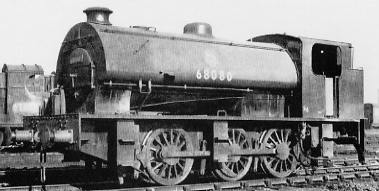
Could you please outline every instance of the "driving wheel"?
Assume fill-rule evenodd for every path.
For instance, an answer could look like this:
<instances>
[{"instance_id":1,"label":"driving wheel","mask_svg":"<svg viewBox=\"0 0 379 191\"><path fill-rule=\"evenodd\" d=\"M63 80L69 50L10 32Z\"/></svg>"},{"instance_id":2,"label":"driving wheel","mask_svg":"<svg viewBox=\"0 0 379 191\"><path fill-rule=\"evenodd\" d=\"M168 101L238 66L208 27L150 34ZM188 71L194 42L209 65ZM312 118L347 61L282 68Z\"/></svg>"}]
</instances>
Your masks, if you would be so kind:
<instances>
[{"instance_id":1,"label":"driving wheel","mask_svg":"<svg viewBox=\"0 0 379 191\"><path fill-rule=\"evenodd\" d=\"M273 156L266 156L262 157L263 161L263 165L265 168L266 172L270 173L272 176L280 178L286 177L295 171L297 165L297 161L293 150L293 146L294 146L291 134L291 129L270 129L264 136L262 142L262 146L268 149L276 149L276 154Z\"/></svg>"},{"instance_id":2,"label":"driving wheel","mask_svg":"<svg viewBox=\"0 0 379 191\"><path fill-rule=\"evenodd\" d=\"M193 152L193 146L190 138L188 134L184 130L180 129L157 129L150 135L146 143L147 149L147 157L146 168L147 172L152 179L159 184L164 185L175 185L180 183L187 177L191 170L193 163L194 159L189 157L183 158L179 157L175 158L165 158L162 153L166 153L174 151L179 152Z\"/></svg>"},{"instance_id":3,"label":"driving wheel","mask_svg":"<svg viewBox=\"0 0 379 191\"><path fill-rule=\"evenodd\" d=\"M252 162L252 156L229 156L227 162L220 162L216 163L215 172L218 177L224 180L229 181L235 181L240 179L244 177L248 172ZM233 149L231 150L236 150L251 149L251 144L246 133L243 129L229 129L228 134L229 146Z\"/></svg>"}]
</instances>

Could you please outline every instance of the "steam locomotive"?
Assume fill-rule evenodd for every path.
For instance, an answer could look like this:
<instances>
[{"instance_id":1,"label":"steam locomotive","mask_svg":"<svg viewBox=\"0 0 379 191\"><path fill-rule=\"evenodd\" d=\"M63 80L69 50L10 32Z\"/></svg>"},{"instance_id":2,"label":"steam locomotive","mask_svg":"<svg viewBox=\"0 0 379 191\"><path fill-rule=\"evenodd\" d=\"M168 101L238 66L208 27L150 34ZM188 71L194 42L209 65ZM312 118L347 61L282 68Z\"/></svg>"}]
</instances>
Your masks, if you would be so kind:
<instances>
[{"instance_id":1,"label":"steam locomotive","mask_svg":"<svg viewBox=\"0 0 379 191\"><path fill-rule=\"evenodd\" d=\"M366 123L363 114L363 71L353 68L352 44L278 34L258 36L242 43L233 42L215 38L210 25L205 23L189 23L184 28L184 34L178 35L157 32L154 28L141 26L126 28L113 26L109 21L110 9L99 7L85 9L87 21L76 24L68 32L60 49L54 81L56 85L51 91L43 115L23 117L23 128L8 133L14 142L37 142L45 149L58 146L63 151L74 151L82 154L88 164L106 165L117 170L120 181L127 175L133 178L139 178L150 183L165 185L179 184L192 172L202 175L210 173L225 181L239 180L252 171L264 170L268 174L275 177L285 177L291 175L299 165L315 165L313 161L321 159L326 160L333 158L333 143L355 145L360 163L364 163L364 130Z\"/></svg>"}]
</instances>

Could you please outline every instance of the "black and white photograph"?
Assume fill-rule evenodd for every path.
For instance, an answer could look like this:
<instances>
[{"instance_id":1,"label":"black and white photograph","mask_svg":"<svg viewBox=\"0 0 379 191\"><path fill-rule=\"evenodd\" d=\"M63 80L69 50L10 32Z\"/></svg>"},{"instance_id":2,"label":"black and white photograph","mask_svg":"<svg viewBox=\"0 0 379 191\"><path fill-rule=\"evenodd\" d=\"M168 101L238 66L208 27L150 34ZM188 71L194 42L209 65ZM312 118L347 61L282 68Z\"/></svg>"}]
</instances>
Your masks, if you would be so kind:
<instances>
[{"instance_id":1,"label":"black and white photograph","mask_svg":"<svg viewBox=\"0 0 379 191\"><path fill-rule=\"evenodd\" d=\"M346 190L355 191L379 191L379 1L337 0L333 1L269 0L202 0L132 0L124 1L84 0L80 1L4 0L0 2L0 190L18 191L22 190L65 191L99 190L146 191L166 190L179 191L327 191Z\"/></svg>"}]
</instances>

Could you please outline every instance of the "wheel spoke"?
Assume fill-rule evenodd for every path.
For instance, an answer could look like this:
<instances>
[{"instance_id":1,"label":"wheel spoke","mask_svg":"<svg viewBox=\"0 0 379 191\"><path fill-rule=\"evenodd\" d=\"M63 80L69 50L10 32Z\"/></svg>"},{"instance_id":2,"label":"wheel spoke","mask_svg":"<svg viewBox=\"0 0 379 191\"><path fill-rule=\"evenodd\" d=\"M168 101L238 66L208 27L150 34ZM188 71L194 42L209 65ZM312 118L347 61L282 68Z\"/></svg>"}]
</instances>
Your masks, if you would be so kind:
<instances>
[{"instance_id":1,"label":"wheel spoke","mask_svg":"<svg viewBox=\"0 0 379 191\"><path fill-rule=\"evenodd\" d=\"M244 162L243 164L242 160L239 160L238 162L244 169Z\"/></svg>"},{"instance_id":2,"label":"wheel spoke","mask_svg":"<svg viewBox=\"0 0 379 191\"><path fill-rule=\"evenodd\" d=\"M232 163L231 167L231 171L234 173L235 173L234 168L235 170L235 163Z\"/></svg>"},{"instance_id":3,"label":"wheel spoke","mask_svg":"<svg viewBox=\"0 0 379 191\"><path fill-rule=\"evenodd\" d=\"M175 177L179 176L178 175L177 165L178 164L174 165L174 169Z\"/></svg>"},{"instance_id":4,"label":"wheel spoke","mask_svg":"<svg viewBox=\"0 0 379 191\"><path fill-rule=\"evenodd\" d=\"M177 146L178 142L179 144L180 134L177 134L175 140L173 144Z\"/></svg>"},{"instance_id":5,"label":"wheel spoke","mask_svg":"<svg viewBox=\"0 0 379 191\"><path fill-rule=\"evenodd\" d=\"M170 144L166 136L168 135L166 133L162 133L162 137L163 137L166 144L164 145L169 145Z\"/></svg>"},{"instance_id":6,"label":"wheel spoke","mask_svg":"<svg viewBox=\"0 0 379 191\"><path fill-rule=\"evenodd\" d=\"M163 146L163 144L161 142L159 137L157 136L154 141L158 143L162 148Z\"/></svg>"},{"instance_id":7,"label":"wheel spoke","mask_svg":"<svg viewBox=\"0 0 379 191\"><path fill-rule=\"evenodd\" d=\"M290 133L288 130L285 136L285 142L288 142Z\"/></svg>"},{"instance_id":8,"label":"wheel spoke","mask_svg":"<svg viewBox=\"0 0 379 191\"><path fill-rule=\"evenodd\" d=\"M239 133L237 138L237 142L236 140L237 144L242 145L244 144L242 143L240 144L241 135L243 134ZM246 139L243 139L244 142Z\"/></svg>"},{"instance_id":9,"label":"wheel spoke","mask_svg":"<svg viewBox=\"0 0 379 191\"><path fill-rule=\"evenodd\" d=\"M162 169L161 167L158 173L156 174L161 175L162 175L162 173L166 170L167 166L167 164L163 164Z\"/></svg>"},{"instance_id":10,"label":"wheel spoke","mask_svg":"<svg viewBox=\"0 0 379 191\"><path fill-rule=\"evenodd\" d=\"M271 143L267 143L265 147L269 149L271 149L275 148L275 144Z\"/></svg>"},{"instance_id":11,"label":"wheel spoke","mask_svg":"<svg viewBox=\"0 0 379 191\"><path fill-rule=\"evenodd\" d=\"M169 166L167 177L170 178L175 178L175 176L172 176L172 167L174 166L170 165Z\"/></svg>"},{"instance_id":12,"label":"wheel spoke","mask_svg":"<svg viewBox=\"0 0 379 191\"><path fill-rule=\"evenodd\" d=\"M286 162L281 160L280 163L281 163L280 172L284 172L287 171L285 163Z\"/></svg>"},{"instance_id":13,"label":"wheel spoke","mask_svg":"<svg viewBox=\"0 0 379 191\"><path fill-rule=\"evenodd\" d=\"M237 169L237 173L241 172L240 171L239 164L237 163L235 163L236 169Z\"/></svg>"},{"instance_id":14,"label":"wheel spoke","mask_svg":"<svg viewBox=\"0 0 379 191\"><path fill-rule=\"evenodd\" d=\"M280 173L282 172L282 161L280 160L278 160L276 164L276 166L275 170Z\"/></svg>"},{"instance_id":15,"label":"wheel spoke","mask_svg":"<svg viewBox=\"0 0 379 191\"><path fill-rule=\"evenodd\" d=\"M282 128L281 133L281 138L283 144L286 140L284 138L284 130Z\"/></svg>"},{"instance_id":16,"label":"wheel spoke","mask_svg":"<svg viewBox=\"0 0 379 191\"><path fill-rule=\"evenodd\" d=\"M231 137L233 145L234 144L236 144L235 139L235 131L236 130L232 129L232 137Z\"/></svg>"},{"instance_id":17,"label":"wheel spoke","mask_svg":"<svg viewBox=\"0 0 379 191\"><path fill-rule=\"evenodd\" d=\"M286 165L290 170L292 167L292 162L293 161L289 160L289 158L284 161L286 161Z\"/></svg>"},{"instance_id":18,"label":"wheel spoke","mask_svg":"<svg viewBox=\"0 0 379 191\"><path fill-rule=\"evenodd\" d=\"M269 140L271 140L275 145L279 145L278 144L270 135Z\"/></svg>"},{"instance_id":19,"label":"wheel spoke","mask_svg":"<svg viewBox=\"0 0 379 191\"><path fill-rule=\"evenodd\" d=\"M276 170L278 166L279 160L274 160L275 164L274 162L274 166L273 169Z\"/></svg>"},{"instance_id":20,"label":"wheel spoke","mask_svg":"<svg viewBox=\"0 0 379 191\"><path fill-rule=\"evenodd\" d=\"M173 135L174 137L173 129L171 129L170 132L170 144L173 144Z\"/></svg>"},{"instance_id":21,"label":"wheel spoke","mask_svg":"<svg viewBox=\"0 0 379 191\"><path fill-rule=\"evenodd\" d=\"M154 167L153 168L154 171L163 165L164 164L160 162L156 162L159 163Z\"/></svg>"},{"instance_id":22,"label":"wheel spoke","mask_svg":"<svg viewBox=\"0 0 379 191\"><path fill-rule=\"evenodd\" d=\"M179 147L181 151L183 149L181 148L185 145L185 141L183 141L179 144L181 145L178 145L178 149Z\"/></svg>"},{"instance_id":23,"label":"wheel spoke","mask_svg":"<svg viewBox=\"0 0 379 191\"><path fill-rule=\"evenodd\" d=\"M271 157L267 157L266 160L267 160L267 164L271 166L272 162L273 164L274 159Z\"/></svg>"},{"instance_id":24,"label":"wheel spoke","mask_svg":"<svg viewBox=\"0 0 379 191\"><path fill-rule=\"evenodd\" d=\"M281 143L281 140L280 139L277 131L274 132L276 137L278 141L278 143Z\"/></svg>"},{"instance_id":25,"label":"wheel spoke","mask_svg":"<svg viewBox=\"0 0 379 191\"><path fill-rule=\"evenodd\" d=\"M244 145L246 142L247 144L247 140L245 139L243 139L239 145L242 147L240 148L245 148ZM248 145L247 146L248 148Z\"/></svg>"},{"instance_id":26,"label":"wheel spoke","mask_svg":"<svg viewBox=\"0 0 379 191\"><path fill-rule=\"evenodd\" d=\"M154 147L150 147L149 149L155 152L159 151L158 150L158 149Z\"/></svg>"},{"instance_id":27,"label":"wheel spoke","mask_svg":"<svg viewBox=\"0 0 379 191\"><path fill-rule=\"evenodd\" d=\"M277 170L278 170L278 165L280 168L279 163L280 165L280 160L275 160L274 169Z\"/></svg>"},{"instance_id":28,"label":"wheel spoke","mask_svg":"<svg viewBox=\"0 0 379 191\"><path fill-rule=\"evenodd\" d=\"M184 166L180 161L177 163L179 167L183 170L184 168ZM183 163L185 163L184 161Z\"/></svg>"},{"instance_id":29,"label":"wheel spoke","mask_svg":"<svg viewBox=\"0 0 379 191\"><path fill-rule=\"evenodd\" d=\"M286 172L289 171L291 171L292 167L292 164L294 164L286 160L287 162L286 161L285 166Z\"/></svg>"}]
</instances>

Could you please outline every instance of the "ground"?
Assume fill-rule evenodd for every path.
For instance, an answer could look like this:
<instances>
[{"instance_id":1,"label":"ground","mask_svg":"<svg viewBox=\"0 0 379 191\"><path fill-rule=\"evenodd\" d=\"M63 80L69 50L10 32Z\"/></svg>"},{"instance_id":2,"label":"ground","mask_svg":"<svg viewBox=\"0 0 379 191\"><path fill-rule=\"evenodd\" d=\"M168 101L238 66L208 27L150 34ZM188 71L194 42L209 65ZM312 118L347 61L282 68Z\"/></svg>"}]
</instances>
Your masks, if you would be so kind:
<instances>
[{"instance_id":1,"label":"ground","mask_svg":"<svg viewBox=\"0 0 379 191\"><path fill-rule=\"evenodd\" d=\"M340 182L328 183L325 185L304 186L302 187L286 187L271 189L269 188L261 189L264 190L272 191L270 190L287 191L340 191L338 190L345 191L379 191L379 182L372 179L368 180L361 181L361 180L348 181Z\"/></svg>"}]
</instances>

